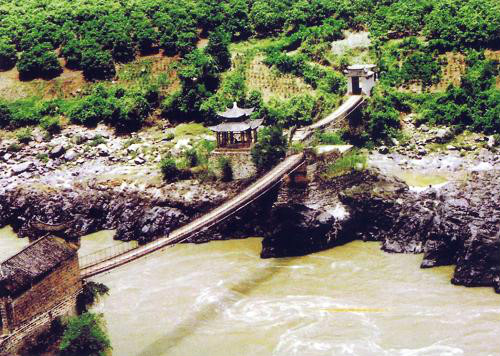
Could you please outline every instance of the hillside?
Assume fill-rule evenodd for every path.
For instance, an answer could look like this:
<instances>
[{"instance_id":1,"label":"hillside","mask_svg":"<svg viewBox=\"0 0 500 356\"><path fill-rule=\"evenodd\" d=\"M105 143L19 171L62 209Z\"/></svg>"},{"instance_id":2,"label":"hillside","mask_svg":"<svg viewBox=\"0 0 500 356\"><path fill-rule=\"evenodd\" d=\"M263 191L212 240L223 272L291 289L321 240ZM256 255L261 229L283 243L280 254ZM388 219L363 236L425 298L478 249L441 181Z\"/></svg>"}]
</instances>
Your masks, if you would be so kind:
<instances>
[{"instance_id":1,"label":"hillside","mask_svg":"<svg viewBox=\"0 0 500 356\"><path fill-rule=\"evenodd\" d=\"M490 81L500 84L495 62L500 54L495 47L499 40L500 5L494 0L454 2L448 0L418 1L401 0L381 3L376 1L274 0L230 0L221 2L205 0L163 2L158 0L138 1L102 0L99 6L87 1L52 0L48 6L42 0L1 1L0 44L0 83L1 107L0 126L14 129L46 120L80 123L90 126L102 120L122 131L138 130L149 115L177 121L214 122L216 112L236 101L259 106L259 114L269 123L285 127L305 125L323 116L338 104L345 91L345 82L342 72L348 64L371 61L379 65L382 81L370 107L366 109L367 125L363 137L349 137L359 144L380 141L397 134L400 125L398 112L414 112L421 122L437 123L491 133L499 132L497 93ZM115 94L125 92L127 100L117 100L114 110L121 110L121 118L94 117L85 122L82 106L89 108L89 97L98 96L93 88L101 82ZM369 114L378 107L387 107L376 116ZM58 110L48 110L52 103L57 102ZM366 41L360 48L356 43L360 38ZM461 23L467 17L475 20Z\"/></svg>"}]
</instances>

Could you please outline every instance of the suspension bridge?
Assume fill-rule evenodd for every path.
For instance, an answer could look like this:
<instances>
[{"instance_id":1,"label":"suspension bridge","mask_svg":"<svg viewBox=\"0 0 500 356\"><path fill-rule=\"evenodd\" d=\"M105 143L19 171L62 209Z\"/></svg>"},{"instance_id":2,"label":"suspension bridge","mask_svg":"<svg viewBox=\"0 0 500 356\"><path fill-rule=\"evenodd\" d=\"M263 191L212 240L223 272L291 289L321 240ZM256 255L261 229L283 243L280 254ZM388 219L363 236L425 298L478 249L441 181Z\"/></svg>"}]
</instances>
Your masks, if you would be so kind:
<instances>
[{"instance_id":1,"label":"suspension bridge","mask_svg":"<svg viewBox=\"0 0 500 356\"><path fill-rule=\"evenodd\" d=\"M126 243L98 251L93 254L81 257L80 261L81 273L81 278L84 279L104 273L174 244L185 241L196 234L220 223L258 199L282 182L284 177L293 173L306 164L303 152L289 156L270 171L240 193L220 206L195 220L171 232L168 236L157 239L145 245L139 246L136 242ZM364 102L364 97L359 95L351 95L338 109L328 116L314 124L296 131L292 139L296 142L303 141L310 137L315 130L324 128L339 120L348 116Z\"/></svg>"}]
</instances>

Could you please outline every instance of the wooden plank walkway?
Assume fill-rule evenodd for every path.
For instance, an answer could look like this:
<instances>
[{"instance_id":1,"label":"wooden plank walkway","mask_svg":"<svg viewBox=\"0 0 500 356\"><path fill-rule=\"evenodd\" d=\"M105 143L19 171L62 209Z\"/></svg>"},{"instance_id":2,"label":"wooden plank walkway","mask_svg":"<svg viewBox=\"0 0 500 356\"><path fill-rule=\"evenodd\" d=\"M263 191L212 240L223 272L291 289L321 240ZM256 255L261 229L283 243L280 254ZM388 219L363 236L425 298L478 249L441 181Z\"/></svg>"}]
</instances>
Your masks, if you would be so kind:
<instances>
[{"instance_id":1,"label":"wooden plank walkway","mask_svg":"<svg viewBox=\"0 0 500 356\"><path fill-rule=\"evenodd\" d=\"M313 134L315 130L324 128L334 122L343 118L347 116L363 103L365 99L362 95L352 95L337 109L332 113L323 119L309 126L302 128L298 129L295 133L292 139L293 142L299 142L305 140Z\"/></svg>"}]
</instances>

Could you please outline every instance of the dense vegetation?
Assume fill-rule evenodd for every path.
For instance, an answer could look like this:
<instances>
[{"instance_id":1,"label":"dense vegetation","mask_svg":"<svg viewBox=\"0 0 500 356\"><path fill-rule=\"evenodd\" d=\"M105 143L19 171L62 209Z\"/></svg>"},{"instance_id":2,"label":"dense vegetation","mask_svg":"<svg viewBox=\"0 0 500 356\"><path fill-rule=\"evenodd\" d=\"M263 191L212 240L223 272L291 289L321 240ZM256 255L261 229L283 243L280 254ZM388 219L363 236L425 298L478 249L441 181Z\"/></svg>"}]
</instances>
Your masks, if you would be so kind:
<instances>
[{"instance_id":1,"label":"dense vegetation","mask_svg":"<svg viewBox=\"0 0 500 356\"><path fill-rule=\"evenodd\" d=\"M56 0L49 3L40 0L10 1L0 0L0 70L8 70L16 65L22 79L53 78L62 72L61 64L73 69L81 70L88 81L113 79L117 74L117 64L131 62L140 55L160 52L164 55L181 58L175 69L180 81L179 89L165 96L157 87L121 88L98 87L89 89L82 97L73 100L46 102L32 98L0 104L0 127L17 127L41 123L50 131L57 132L59 115L68 116L72 121L90 126L102 121L124 131L136 130L159 105L164 116L181 120L195 120L210 123L216 118L215 113L236 101L241 105L257 106L257 114L266 119L267 123L286 128L308 124L332 109L345 92L345 80L341 72L349 62L349 57L336 58L330 54L330 42L343 37L343 30L369 29L372 39L371 51L382 72L382 85L364 113L368 123L364 141L385 140L398 130L397 110L386 107L391 103L418 111L421 121L454 125L492 133L500 132L497 103L499 95L493 84L497 64L482 57L483 50L500 44L500 3L495 0L394 0L386 1L364 0L179 0L169 1L155 0L133 1L102 0L98 3L86 0ZM300 77L313 88L314 93L299 93L286 100L274 100L264 103L260 94L247 88L244 68L231 69L230 44L251 38L273 38L268 44L259 49L264 56L264 63L278 71ZM400 95L396 90L417 81L426 92L443 78L444 52L451 50L466 53L472 50L477 54L468 56L467 72L459 86L450 87L445 93ZM200 38L209 38L206 48L197 48Z\"/></svg>"},{"instance_id":2,"label":"dense vegetation","mask_svg":"<svg viewBox=\"0 0 500 356\"><path fill-rule=\"evenodd\" d=\"M89 356L104 356L111 347L110 341L105 330L103 315L99 314L85 313L84 314L70 318L69 319L60 344L60 356L80 356L84 355Z\"/></svg>"}]
</instances>

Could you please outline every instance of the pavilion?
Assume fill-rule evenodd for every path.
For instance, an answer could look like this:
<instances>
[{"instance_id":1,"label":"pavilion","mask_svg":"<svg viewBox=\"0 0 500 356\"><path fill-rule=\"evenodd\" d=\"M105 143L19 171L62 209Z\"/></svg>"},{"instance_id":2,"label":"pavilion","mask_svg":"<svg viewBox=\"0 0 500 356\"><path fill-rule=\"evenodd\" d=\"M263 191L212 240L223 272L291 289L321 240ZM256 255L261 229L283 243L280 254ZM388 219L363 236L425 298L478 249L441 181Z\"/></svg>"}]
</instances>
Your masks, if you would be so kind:
<instances>
[{"instance_id":1,"label":"pavilion","mask_svg":"<svg viewBox=\"0 0 500 356\"><path fill-rule=\"evenodd\" d=\"M233 103L233 107L223 112L218 113L218 116L224 121L216 126L209 127L209 129L216 133L218 148L243 149L251 147L257 140L257 129L263 124L263 119L250 120L250 116L253 112L254 108L243 109L238 107L236 102Z\"/></svg>"}]
</instances>

